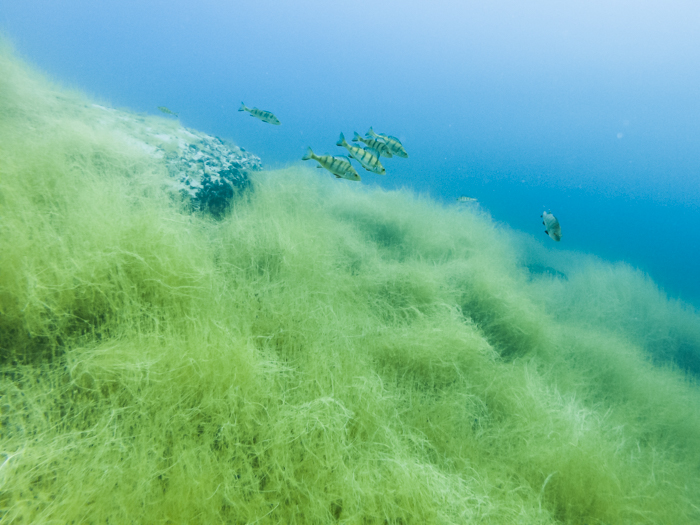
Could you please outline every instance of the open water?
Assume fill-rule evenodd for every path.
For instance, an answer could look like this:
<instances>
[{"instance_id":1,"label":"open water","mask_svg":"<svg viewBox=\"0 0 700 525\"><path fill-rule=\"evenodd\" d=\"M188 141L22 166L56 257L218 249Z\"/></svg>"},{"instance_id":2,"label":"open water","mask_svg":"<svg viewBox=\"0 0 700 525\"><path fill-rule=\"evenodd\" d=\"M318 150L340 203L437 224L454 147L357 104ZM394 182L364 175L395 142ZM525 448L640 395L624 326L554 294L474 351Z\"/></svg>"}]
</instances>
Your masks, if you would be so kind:
<instances>
[{"instance_id":1,"label":"open water","mask_svg":"<svg viewBox=\"0 0 700 525\"><path fill-rule=\"evenodd\" d=\"M401 2L397 0L347 2L267 0L218 1L106 0L0 0L0 30L12 41L19 55L60 82L115 106L148 113L163 105L178 113L184 125L224 137L261 156L266 167L298 163L309 145L319 154L344 154L335 144L341 130L349 140L354 130L363 135L369 128L401 138L410 158L385 159L385 177L360 170L364 184L379 184L387 188L407 186L448 204L460 195L474 196L496 221L514 229L545 237L539 216L546 209L559 217L564 237L556 249L586 251L612 261L624 261L647 272L670 295L700 305L698 257L700 241L700 10L697 1L585 1ZM237 111L241 102L274 112L283 125L271 126Z\"/></svg>"}]
</instances>

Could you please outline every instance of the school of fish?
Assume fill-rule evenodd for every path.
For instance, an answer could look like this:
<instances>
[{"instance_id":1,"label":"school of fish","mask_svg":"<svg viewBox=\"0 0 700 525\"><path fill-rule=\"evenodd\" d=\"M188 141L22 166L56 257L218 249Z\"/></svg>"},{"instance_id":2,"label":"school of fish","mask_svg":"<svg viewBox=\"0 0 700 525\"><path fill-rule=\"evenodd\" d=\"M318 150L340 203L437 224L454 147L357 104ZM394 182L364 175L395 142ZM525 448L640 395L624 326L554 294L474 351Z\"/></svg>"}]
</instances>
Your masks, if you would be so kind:
<instances>
[{"instance_id":1,"label":"school of fish","mask_svg":"<svg viewBox=\"0 0 700 525\"><path fill-rule=\"evenodd\" d=\"M354 131L353 142L360 142L366 146L362 147L348 143L342 131L336 145L346 148L349 157L316 156L310 148L301 160L316 160L321 167L325 168L338 178L345 178L349 180L361 181L360 177L350 163L350 159L355 159L366 171L385 176L386 170L380 161L381 157L391 158L394 156L409 157L398 138L375 133L371 127L364 138Z\"/></svg>"},{"instance_id":2,"label":"school of fish","mask_svg":"<svg viewBox=\"0 0 700 525\"><path fill-rule=\"evenodd\" d=\"M346 148L349 156L316 155L310 146L301 160L314 160L319 163L318 168L324 168L337 178L341 178L353 181L361 181L361 177L352 165L349 159L355 159L366 171L381 175L386 175L386 170L380 161L381 157L390 158L397 157L408 158L408 154L400 140L393 136L375 132L371 126L364 137L355 132L352 141L362 143L364 147L349 144L341 131L336 145ZM546 234L558 243L562 237L561 227L557 218L552 214L545 211L541 216ZM274 125L281 125L280 121L272 112L248 107L242 102L239 111L244 111L266 123ZM478 199L462 195L455 199L460 204L478 203ZM157 108L162 112L177 118L178 115L166 107L161 106Z\"/></svg>"}]
</instances>

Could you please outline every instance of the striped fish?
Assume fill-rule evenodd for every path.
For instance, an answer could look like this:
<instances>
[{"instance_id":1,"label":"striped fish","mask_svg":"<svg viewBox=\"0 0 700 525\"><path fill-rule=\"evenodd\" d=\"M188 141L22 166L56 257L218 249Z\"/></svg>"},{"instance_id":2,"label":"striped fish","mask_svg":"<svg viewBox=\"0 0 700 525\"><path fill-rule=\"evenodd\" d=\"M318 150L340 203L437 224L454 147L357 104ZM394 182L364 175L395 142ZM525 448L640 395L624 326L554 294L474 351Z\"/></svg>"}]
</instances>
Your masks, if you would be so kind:
<instances>
[{"instance_id":1,"label":"striped fish","mask_svg":"<svg viewBox=\"0 0 700 525\"><path fill-rule=\"evenodd\" d=\"M320 156L315 154L309 146L306 153L302 158L302 160L315 160L320 164L319 168L322 167L331 172L337 178L344 178L349 180L360 181L361 178L347 158L340 156L336 156L324 155Z\"/></svg>"},{"instance_id":2,"label":"striped fish","mask_svg":"<svg viewBox=\"0 0 700 525\"><path fill-rule=\"evenodd\" d=\"M269 123L275 125L280 125L280 122L275 115L268 111L261 110L257 108L248 108L243 102L241 106L238 111L247 111L254 117L258 118L264 122Z\"/></svg>"},{"instance_id":3,"label":"striped fish","mask_svg":"<svg viewBox=\"0 0 700 525\"><path fill-rule=\"evenodd\" d=\"M470 197L462 195L462 196L456 198L457 202L462 203L477 202L477 199L475 198Z\"/></svg>"},{"instance_id":4,"label":"striped fish","mask_svg":"<svg viewBox=\"0 0 700 525\"><path fill-rule=\"evenodd\" d=\"M385 174L385 169L380 162L378 156L370 152L372 151L348 144L342 132L336 145L345 147L348 151L350 156L358 161L367 170L379 174Z\"/></svg>"},{"instance_id":5,"label":"striped fish","mask_svg":"<svg viewBox=\"0 0 700 525\"><path fill-rule=\"evenodd\" d=\"M390 136L383 134L379 134L373 131L371 126L366 136L372 138L379 139L383 139L387 145L392 154L404 158L408 158L408 155L402 144L398 138Z\"/></svg>"},{"instance_id":6,"label":"striped fish","mask_svg":"<svg viewBox=\"0 0 700 525\"><path fill-rule=\"evenodd\" d=\"M371 149L377 151L380 155L388 158L392 158L392 154L387 145L383 139L378 139L361 137L357 132L354 132L353 142L359 141L367 145Z\"/></svg>"},{"instance_id":7,"label":"striped fish","mask_svg":"<svg viewBox=\"0 0 700 525\"><path fill-rule=\"evenodd\" d=\"M178 116L177 114L172 111L168 108L164 106L159 106L157 109L161 111L162 113L166 114L171 115L177 118Z\"/></svg>"}]
</instances>

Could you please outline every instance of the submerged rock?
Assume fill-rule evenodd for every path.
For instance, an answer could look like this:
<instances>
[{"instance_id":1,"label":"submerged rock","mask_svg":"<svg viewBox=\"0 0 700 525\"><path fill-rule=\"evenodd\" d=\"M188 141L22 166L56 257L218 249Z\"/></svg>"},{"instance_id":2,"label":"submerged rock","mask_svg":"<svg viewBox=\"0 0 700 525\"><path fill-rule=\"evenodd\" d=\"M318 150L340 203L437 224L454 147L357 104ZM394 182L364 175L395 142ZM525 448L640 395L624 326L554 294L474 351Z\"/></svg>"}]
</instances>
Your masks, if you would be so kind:
<instances>
[{"instance_id":1,"label":"submerged rock","mask_svg":"<svg viewBox=\"0 0 700 525\"><path fill-rule=\"evenodd\" d=\"M207 211L218 217L230 206L234 197L250 187L248 172L262 170L261 161L259 157L246 151L232 143L196 130L186 128L171 120L142 116L94 104L93 107L104 111L104 119L119 123L120 128L127 128L130 140L139 142L139 146L153 156L164 160L170 179L167 184L174 190L190 199L193 209Z\"/></svg>"},{"instance_id":2,"label":"submerged rock","mask_svg":"<svg viewBox=\"0 0 700 525\"><path fill-rule=\"evenodd\" d=\"M163 151L169 173L178 186L178 190L192 199L193 208L208 211L217 217L224 213L236 195L250 187L248 172L262 169L260 158L233 144L201 132L181 128L193 142L177 141L178 149Z\"/></svg>"}]
</instances>

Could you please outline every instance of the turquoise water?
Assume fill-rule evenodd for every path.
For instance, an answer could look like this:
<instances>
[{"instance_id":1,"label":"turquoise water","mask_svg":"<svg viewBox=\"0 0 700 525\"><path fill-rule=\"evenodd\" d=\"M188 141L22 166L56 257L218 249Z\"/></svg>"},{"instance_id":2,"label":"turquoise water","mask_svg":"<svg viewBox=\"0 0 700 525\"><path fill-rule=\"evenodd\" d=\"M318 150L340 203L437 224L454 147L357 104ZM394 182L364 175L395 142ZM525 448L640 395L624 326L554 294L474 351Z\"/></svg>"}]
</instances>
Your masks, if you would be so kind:
<instances>
[{"instance_id":1,"label":"turquoise water","mask_svg":"<svg viewBox=\"0 0 700 525\"><path fill-rule=\"evenodd\" d=\"M230 139L262 157L264 165L276 167L298 162L309 145L318 153L344 154L335 144L339 133L366 132L369 127L401 138L411 158L386 160L386 177L366 173L362 183L390 188L406 186L448 203L461 193L477 198L496 221L520 231L541 235L539 216L545 208L560 218L564 237L558 248L590 252L613 261L625 261L647 273L671 295L700 305L700 282L696 261L700 232L700 99L698 95L700 39L696 30L700 9L694 2L575 2L562 6L553 0L525 6L513 1L491 2L487 5L440 2L413 6L398 2L355 2L336 6L325 2L115 2L0 1L0 28L13 41L19 54L58 80L114 105L150 113L163 104L179 114L182 124ZM274 112L283 123L275 128L237 112L241 101Z\"/></svg>"},{"instance_id":2,"label":"turquoise water","mask_svg":"<svg viewBox=\"0 0 700 525\"><path fill-rule=\"evenodd\" d=\"M195 9L155 4L153 14L128 4L115 8L58 4L22 11L30 30L22 35L18 18L12 36L23 55L31 54L31 39L54 56L45 67L55 78L92 91L87 97L51 84L0 41L0 517L1 523L222 523L505 524L580 525L700 523L700 460L700 322L693 306L667 297L641 268L677 296L692 297L695 196L681 166L693 158L672 127L605 126L605 103L560 123L563 107L544 86L527 110L516 110L522 83L494 93L483 87L498 77L486 67L470 91L460 92L443 72L448 62L421 69L353 62L344 87L284 75L250 82L266 96L245 102L276 112L283 124L275 128L237 112L238 100L214 112L211 97L181 98L217 84L199 73L175 83L166 66L155 75L143 64L168 64L163 41L176 18L185 25L170 41L202 52L186 34L224 38L196 23L205 14L233 34L264 64L294 56L293 37L282 28L302 28L299 39L319 36L291 11L269 9L233 29L224 11L206 2ZM198 143L173 117L114 111L93 102L155 113L155 106L169 106L188 125L231 138L280 169L251 172L251 190L223 214L201 213L163 189L167 165L151 151L227 154L206 138ZM369 125L402 137L411 157L386 160L386 177L363 173L363 183L339 181L299 160L304 146L333 153L339 129L349 136ZM407 64L422 60L412 44L478 43L473 32L435 32L432 41L417 22L404 40ZM557 213L565 232L560 244L543 235L539 215L545 208ZM375 12L379 20L418 21L436 29L431 12ZM210 55L225 58L227 46L210 48L178 65L204 71ZM277 52L241 35L262 26ZM73 38L89 61L60 47ZM375 86L354 92L363 71ZM410 94L424 93L431 104L413 103ZM462 194L478 198L480 204L454 202ZM257 70L233 83L242 91ZM96 79L109 70L113 82L98 86ZM417 74L414 82L397 82L409 71ZM669 97L665 107L679 106L681 97ZM651 160L676 162L668 171ZM6 22L17 9L0 9ZM316 58L332 48L316 45ZM145 81L159 77L161 91ZM380 68L394 77L370 76ZM635 109L650 118L650 105ZM332 34L345 38L340 23Z\"/></svg>"}]
</instances>

